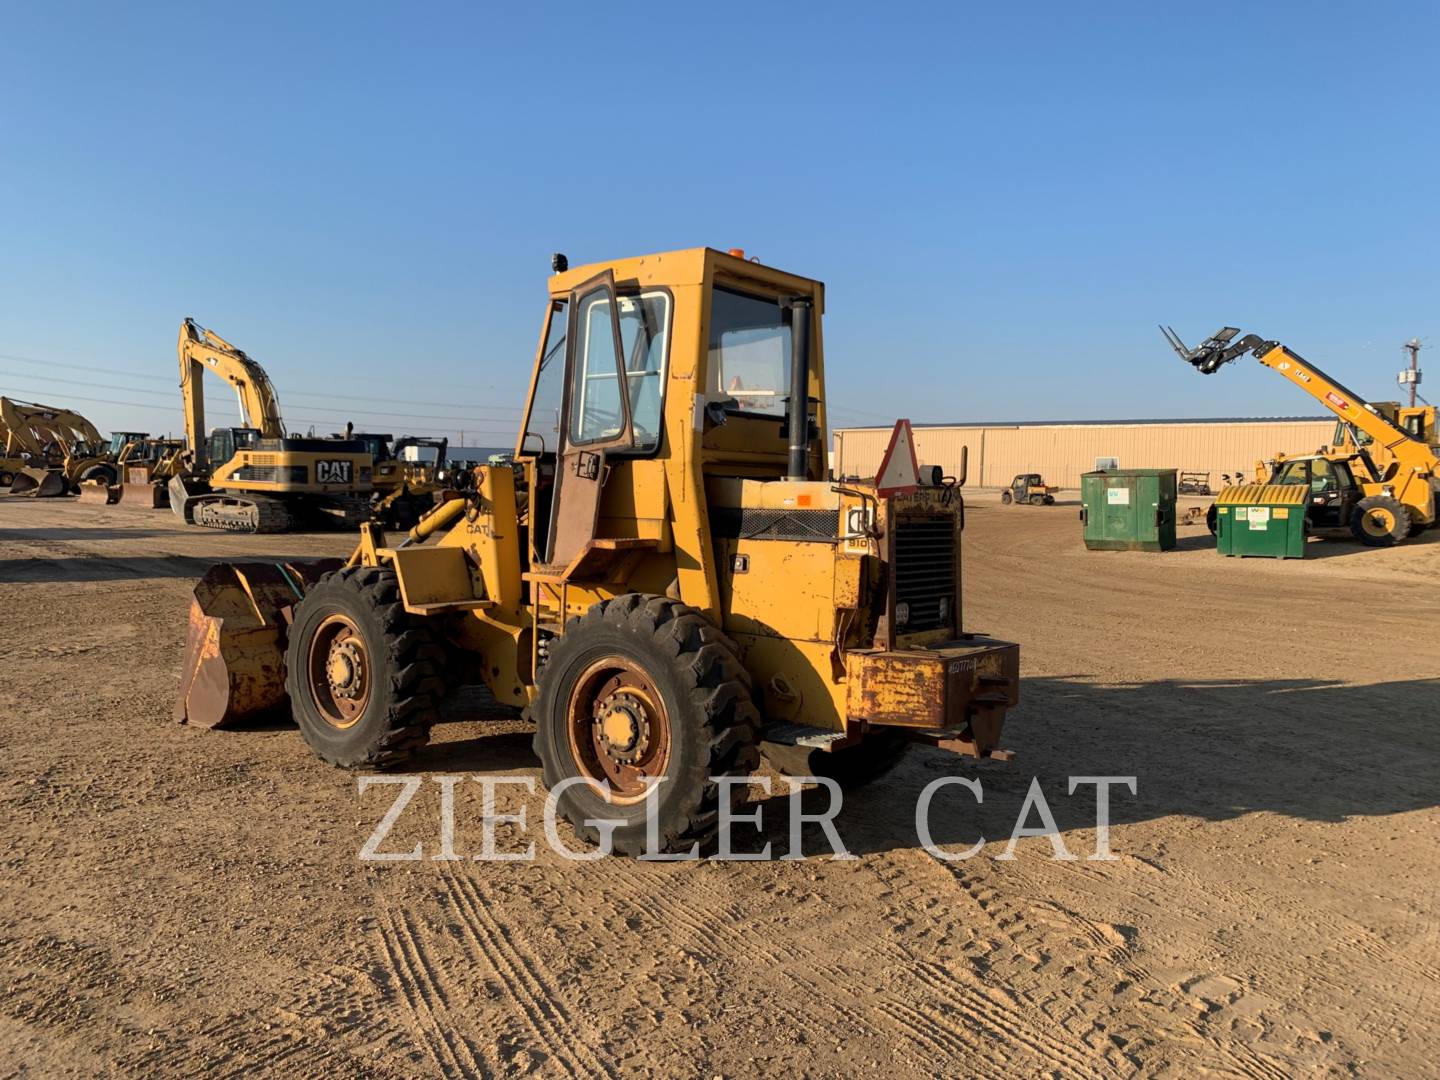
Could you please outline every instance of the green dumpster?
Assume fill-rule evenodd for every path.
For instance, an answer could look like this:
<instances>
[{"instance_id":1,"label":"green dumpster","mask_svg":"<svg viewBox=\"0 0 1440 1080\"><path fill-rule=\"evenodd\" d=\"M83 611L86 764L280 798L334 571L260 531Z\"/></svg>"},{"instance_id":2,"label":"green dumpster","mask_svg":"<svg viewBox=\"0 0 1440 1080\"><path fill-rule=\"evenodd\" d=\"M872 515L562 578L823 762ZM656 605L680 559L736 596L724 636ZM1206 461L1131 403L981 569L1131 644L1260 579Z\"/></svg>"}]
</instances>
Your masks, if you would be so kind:
<instances>
[{"instance_id":1,"label":"green dumpster","mask_svg":"<svg viewBox=\"0 0 1440 1080\"><path fill-rule=\"evenodd\" d=\"M1295 484L1269 485L1231 485L1223 489L1216 501L1216 532L1218 553L1227 556L1264 556L1276 558L1304 558L1306 535L1305 517L1307 505L1308 486Z\"/></svg>"},{"instance_id":2,"label":"green dumpster","mask_svg":"<svg viewBox=\"0 0 1440 1080\"><path fill-rule=\"evenodd\" d=\"M1128 550L1167 551L1176 547L1176 469L1124 469L1084 473L1081 479L1083 538L1089 550Z\"/></svg>"}]
</instances>

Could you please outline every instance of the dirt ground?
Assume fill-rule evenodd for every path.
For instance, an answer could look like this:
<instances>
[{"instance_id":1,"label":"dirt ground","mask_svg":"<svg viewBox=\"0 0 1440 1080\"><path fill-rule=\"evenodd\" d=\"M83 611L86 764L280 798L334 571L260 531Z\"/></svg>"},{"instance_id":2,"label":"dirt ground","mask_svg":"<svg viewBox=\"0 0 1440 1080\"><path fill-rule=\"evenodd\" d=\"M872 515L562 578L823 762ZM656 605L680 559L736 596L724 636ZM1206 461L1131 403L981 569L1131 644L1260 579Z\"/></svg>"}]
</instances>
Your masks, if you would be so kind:
<instances>
[{"instance_id":1,"label":"dirt ground","mask_svg":"<svg viewBox=\"0 0 1440 1080\"><path fill-rule=\"evenodd\" d=\"M179 528L169 514L0 497L0 1074L169 1076L252 1072L319 1077L495 1074L854 1075L1257 1077L1438 1075L1440 998L1440 737L1437 733L1439 533L1390 551L1316 542L1307 561L1219 559L1202 527L1188 527L1175 554L1086 553L1073 506L1004 508L979 495L969 509L965 593L967 626L1022 643L1023 702L1006 727L1015 762L971 764L933 750L914 750L888 782L850 794L836 825L856 861L828 861L818 829L805 832L806 860L739 863L568 862L546 849L539 792L501 791L500 812L527 806L531 829L498 828L503 850L538 841L535 862L436 861L440 784L426 781L383 845L391 853L423 843L423 861L361 862L358 853L396 793L319 763L291 727L225 733L190 730L171 721L191 582L210 561L232 556L343 554L347 536L235 537ZM414 773L539 776L522 722L497 719L473 696L455 703ZM953 852L987 838L977 857L947 863L920 846L913 819L920 789L946 774L981 778L984 803L951 786L932 805L934 840ZM1054 861L1049 837L1022 838L1014 861L998 861L1034 776L1076 861ZM1138 794L1113 789L1112 862L1095 861L1094 788L1067 793L1068 776L1135 775ZM469 779L454 789L457 853L480 850L482 787ZM789 797L777 783L755 841L786 852Z\"/></svg>"}]
</instances>

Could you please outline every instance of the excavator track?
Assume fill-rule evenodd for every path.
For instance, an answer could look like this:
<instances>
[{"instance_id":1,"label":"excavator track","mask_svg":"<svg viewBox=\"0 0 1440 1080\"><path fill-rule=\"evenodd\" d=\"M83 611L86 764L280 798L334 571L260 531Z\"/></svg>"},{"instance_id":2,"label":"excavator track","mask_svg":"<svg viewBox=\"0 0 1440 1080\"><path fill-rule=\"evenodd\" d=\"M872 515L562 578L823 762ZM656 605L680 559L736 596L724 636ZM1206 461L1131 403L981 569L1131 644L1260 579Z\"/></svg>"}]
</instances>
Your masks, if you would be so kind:
<instances>
[{"instance_id":1,"label":"excavator track","mask_svg":"<svg viewBox=\"0 0 1440 1080\"><path fill-rule=\"evenodd\" d=\"M241 496L230 494L213 493L196 497L187 506L186 511L195 525L203 527L243 533L275 533L287 531L292 523L291 513L283 501L261 495Z\"/></svg>"}]
</instances>

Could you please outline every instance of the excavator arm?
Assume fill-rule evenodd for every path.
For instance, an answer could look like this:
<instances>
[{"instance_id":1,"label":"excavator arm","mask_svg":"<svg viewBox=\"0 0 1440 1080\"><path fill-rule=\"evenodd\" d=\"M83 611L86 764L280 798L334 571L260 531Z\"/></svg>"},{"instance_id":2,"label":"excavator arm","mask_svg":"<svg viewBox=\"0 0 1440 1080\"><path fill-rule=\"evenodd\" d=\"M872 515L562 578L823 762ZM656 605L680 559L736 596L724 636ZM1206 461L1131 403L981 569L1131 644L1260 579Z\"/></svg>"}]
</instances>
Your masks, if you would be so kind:
<instances>
[{"instance_id":1,"label":"excavator arm","mask_svg":"<svg viewBox=\"0 0 1440 1080\"><path fill-rule=\"evenodd\" d=\"M189 316L182 321L177 345L186 434L197 469L203 469L206 463L206 444L202 371L209 370L226 380L236 391L242 416L246 426L258 429L262 438L283 438L285 433L277 395L265 371L259 364L215 333L200 326Z\"/></svg>"},{"instance_id":2,"label":"excavator arm","mask_svg":"<svg viewBox=\"0 0 1440 1080\"><path fill-rule=\"evenodd\" d=\"M1392 476L1397 471L1431 476L1440 472L1440 463L1433 449L1411 435L1363 399L1283 345L1251 333L1234 341L1240 331L1233 327L1224 327L1192 349L1186 346L1172 328L1161 327L1169 343L1181 358L1205 374L1213 374L1221 367L1247 353L1254 354L1262 365L1278 372L1354 429L1368 435L1393 456ZM1377 482L1387 480L1389 476L1378 476L1369 455L1362 451L1361 456Z\"/></svg>"}]
</instances>

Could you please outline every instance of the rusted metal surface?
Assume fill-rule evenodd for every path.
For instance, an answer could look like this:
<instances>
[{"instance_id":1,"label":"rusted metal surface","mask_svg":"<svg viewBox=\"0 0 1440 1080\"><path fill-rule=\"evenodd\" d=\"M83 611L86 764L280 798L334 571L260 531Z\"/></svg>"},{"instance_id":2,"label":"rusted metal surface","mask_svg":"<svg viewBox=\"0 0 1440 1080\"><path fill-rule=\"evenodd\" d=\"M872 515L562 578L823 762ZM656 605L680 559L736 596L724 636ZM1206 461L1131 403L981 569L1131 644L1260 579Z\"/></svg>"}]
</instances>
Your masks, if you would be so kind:
<instances>
[{"instance_id":1,"label":"rusted metal surface","mask_svg":"<svg viewBox=\"0 0 1440 1080\"><path fill-rule=\"evenodd\" d=\"M314 703L324 721L339 730L351 728L360 720L370 699L374 682L374 663L359 627L347 615L335 614L326 619L315 632L308 650L308 680L313 692Z\"/></svg>"},{"instance_id":2,"label":"rusted metal surface","mask_svg":"<svg viewBox=\"0 0 1440 1080\"><path fill-rule=\"evenodd\" d=\"M853 651L847 654L848 720L874 726L943 733L943 738L934 744L982 758L997 749L1006 711L1019 701L1019 645L976 636L921 649L886 651Z\"/></svg>"},{"instance_id":3,"label":"rusted metal surface","mask_svg":"<svg viewBox=\"0 0 1440 1080\"><path fill-rule=\"evenodd\" d=\"M322 574L340 566L339 560L328 559L302 563L234 563L214 565L196 585L190 611L180 689L174 717L180 722L207 728L226 727L261 718L285 705L285 635L294 605Z\"/></svg>"},{"instance_id":4,"label":"rusted metal surface","mask_svg":"<svg viewBox=\"0 0 1440 1080\"><path fill-rule=\"evenodd\" d=\"M664 701L651 677L634 662L615 655L595 662L577 680L567 703L567 729L571 752L583 775L598 783L609 783L611 801L620 804L634 803L644 797L651 782L667 775L671 753L671 725Z\"/></svg>"}]
</instances>

